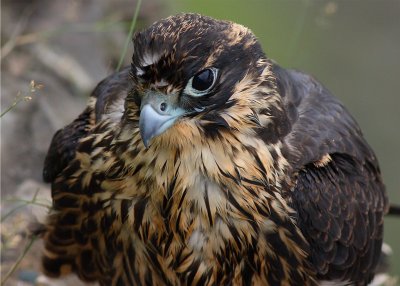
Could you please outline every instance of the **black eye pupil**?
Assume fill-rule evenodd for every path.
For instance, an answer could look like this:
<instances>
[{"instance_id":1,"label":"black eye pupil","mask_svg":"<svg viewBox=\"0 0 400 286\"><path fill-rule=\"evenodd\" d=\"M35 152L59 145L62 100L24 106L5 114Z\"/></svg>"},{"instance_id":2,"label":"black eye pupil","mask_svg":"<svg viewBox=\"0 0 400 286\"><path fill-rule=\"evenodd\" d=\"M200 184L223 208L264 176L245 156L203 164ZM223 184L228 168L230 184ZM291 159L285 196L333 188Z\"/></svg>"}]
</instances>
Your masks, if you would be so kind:
<instances>
[{"instance_id":1,"label":"black eye pupil","mask_svg":"<svg viewBox=\"0 0 400 286\"><path fill-rule=\"evenodd\" d=\"M214 82L214 73L209 69L205 69L197 74L193 77L192 86L195 89L199 91L204 91L210 88Z\"/></svg>"}]
</instances>

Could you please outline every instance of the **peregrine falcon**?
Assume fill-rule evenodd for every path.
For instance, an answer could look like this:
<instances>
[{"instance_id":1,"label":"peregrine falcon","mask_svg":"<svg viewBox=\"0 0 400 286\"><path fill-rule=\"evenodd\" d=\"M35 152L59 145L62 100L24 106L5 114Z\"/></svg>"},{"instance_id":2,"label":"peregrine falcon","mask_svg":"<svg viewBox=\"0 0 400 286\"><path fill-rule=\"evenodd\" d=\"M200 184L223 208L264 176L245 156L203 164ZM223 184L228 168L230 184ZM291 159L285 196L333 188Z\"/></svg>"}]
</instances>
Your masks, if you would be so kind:
<instances>
[{"instance_id":1,"label":"peregrine falcon","mask_svg":"<svg viewBox=\"0 0 400 286\"><path fill-rule=\"evenodd\" d=\"M77 119L54 135L45 162L43 175L46 182L51 182L53 208L47 219L43 233L44 244L43 269L48 276L56 277L74 272L83 281L97 281L102 285L321 285L366 285L373 278L380 255L383 236L383 217L388 210L388 202L376 156L365 140L359 127L342 103L312 77L301 72L283 68L267 57L253 33L242 25L195 14L179 14L157 22L133 36L134 49L131 66L109 76L99 83L89 98L87 107Z\"/></svg>"}]
</instances>

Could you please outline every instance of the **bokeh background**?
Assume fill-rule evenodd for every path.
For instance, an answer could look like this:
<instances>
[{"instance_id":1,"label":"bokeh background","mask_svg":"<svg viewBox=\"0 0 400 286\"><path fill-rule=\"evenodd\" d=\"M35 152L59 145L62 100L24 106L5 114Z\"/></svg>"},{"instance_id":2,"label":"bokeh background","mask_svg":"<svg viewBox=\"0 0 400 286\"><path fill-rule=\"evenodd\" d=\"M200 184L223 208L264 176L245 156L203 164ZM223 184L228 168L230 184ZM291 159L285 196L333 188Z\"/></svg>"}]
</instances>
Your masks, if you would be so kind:
<instances>
[{"instance_id":1,"label":"bokeh background","mask_svg":"<svg viewBox=\"0 0 400 286\"><path fill-rule=\"evenodd\" d=\"M1 118L1 228L1 273L4 279L30 241L26 234L31 221L43 219L49 203L49 187L41 182L42 163L52 136L56 130L72 120L84 108L85 100L96 83L114 71L117 67L136 7L136 1L120 0L109 1L103 0L36 0L32 1L12 0L3 0L1 10L1 112L17 102L17 106ZM140 29L163 17L180 12L197 12L218 18L232 20L251 28L258 37L267 55L285 67L298 69L310 73L318 79L334 94L342 100L360 124L368 141L378 156L390 199L394 203L400 204L400 72L400 0L350 0L334 1L312 0L175 0L171 1L153 0L144 0L140 8L136 29ZM56 282L47 280L39 274L40 241L35 241L5 285L79 285L75 280L65 280ZM385 240L393 249L391 273L400 277L400 218L387 217L385 228ZM132 50L130 44L123 63L129 64Z\"/></svg>"}]
</instances>

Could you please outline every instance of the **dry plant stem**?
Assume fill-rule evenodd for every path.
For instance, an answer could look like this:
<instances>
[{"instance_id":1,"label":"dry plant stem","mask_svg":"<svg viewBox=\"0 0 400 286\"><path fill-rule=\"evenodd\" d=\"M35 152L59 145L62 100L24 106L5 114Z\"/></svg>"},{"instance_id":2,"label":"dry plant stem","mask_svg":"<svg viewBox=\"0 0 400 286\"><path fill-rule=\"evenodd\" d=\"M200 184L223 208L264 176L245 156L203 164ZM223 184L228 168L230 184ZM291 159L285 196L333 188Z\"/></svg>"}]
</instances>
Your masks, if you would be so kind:
<instances>
[{"instance_id":1,"label":"dry plant stem","mask_svg":"<svg viewBox=\"0 0 400 286\"><path fill-rule=\"evenodd\" d=\"M51 208L51 206L44 203L37 202L35 201L30 201L16 198L14 199L5 200L5 201L10 202L20 202L25 204L26 205L34 205L46 208Z\"/></svg>"},{"instance_id":2,"label":"dry plant stem","mask_svg":"<svg viewBox=\"0 0 400 286\"><path fill-rule=\"evenodd\" d=\"M1 118L7 113L13 109L22 101L27 101L31 100L31 97L28 96L20 97L20 92L17 96L17 99L5 110L1 112L0 117Z\"/></svg>"},{"instance_id":3,"label":"dry plant stem","mask_svg":"<svg viewBox=\"0 0 400 286\"><path fill-rule=\"evenodd\" d=\"M117 71L119 71L122 65L124 57L125 57L129 43L130 43L133 33L137 20L138 15L140 10L140 5L141 7L142 0L138 0L137 3L135 10L135 12L131 22L129 33L126 39L121 56L120 57L116 70Z\"/></svg>"},{"instance_id":4,"label":"dry plant stem","mask_svg":"<svg viewBox=\"0 0 400 286\"><path fill-rule=\"evenodd\" d=\"M18 210L26 206L27 204L28 206L28 203L24 203L20 205L19 205L12 209L7 213L1 217L1 223L3 223L7 218L13 214Z\"/></svg>"},{"instance_id":5,"label":"dry plant stem","mask_svg":"<svg viewBox=\"0 0 400 286\"><path fill-rule=\"evenodd\" d=\"M1 112L0 117L1 118L7 113L10 111L23 100L24 100L23 98L19 98L11 104L7 109Z\"/></svg>"},{"instance_id":6,"label":"dry plant stem","mask_svg":"<svg viewBox=\"0 0 400 286\"><path fill-rule=\"evenodd\" d=\"M19 209L27 205L32 204L37 205L42 207L51 208L49 207L51 206L40 203L37 203L36 200L38 194L40 189L38 188L37 188L31 200L29 201L21 199L10 199L5 201L10 202L21 202L24 204L19 205L12 209L7 213L1 217L1 222L5 221L9 216Z\"/></svg>"},{"instance_id":7,"label":"dry plant stem","mask_svg":"<svg viewBox=\"0 0 400 286\"><path fill-rule=\"evenodd\" d=\"M35 192L33 197L31 200L27 200L16 198L12 198L4 201L11 202L20 202L24 204L25 205L34 205L50 209L52 205L43 203L37 201L37 196L40 189L38 188Z\"/></svg>"},{"instance_id":8,"label":"dry plant stem","mask_svg":"<svg viewBox=\"0 0 400 286\"><path fill-rule=\"evenodd\" d=\"M29 87L29 89L30 95L27 95L21 96L21 92L18 92L15 100L10 106L3 111L1 112L0 117L1 118L7 113L13 109L22 101L28 101L32 100L32 97L34 93L38 90L42 89L45 86L42 84L36 84L34 80L31 80Z\"/></svg>"},{"instance_id":9,"label":"dry plant stem","mask_svg":"<svg viewBox=\"0 0 400 286\"><path fill-rule=\"evenodd\" d=\"M3 278L1 282L1 285L5 285L5 283L8 279L15 271L33 244L37 237L33 235L26 245L23 251L16 261L12 267L8 272Z\"/></svg>"},{"instance_id":10,"label":"dry plant stem","mask_svg":"<svg viewBox=\"0 0 400 286\"><path fill-rule=\"evenodd\" d=\"M15 271L33 244L37 237L33 235L26 245L23 251L11 268L1 281L1 285L5 285L4 284L8 279ZM49 208L49 206L44 204L38 203L36 202L37 196L39 192L40 188L37 188L31 200L29 202L28 200L16 199L13 201L19 201L25 203L23 204L18 206L13 209L1 218L1 222L5 221L4 220L18 209L29 204L33 204L48 208Z\"/></svg>"}]
</instances>

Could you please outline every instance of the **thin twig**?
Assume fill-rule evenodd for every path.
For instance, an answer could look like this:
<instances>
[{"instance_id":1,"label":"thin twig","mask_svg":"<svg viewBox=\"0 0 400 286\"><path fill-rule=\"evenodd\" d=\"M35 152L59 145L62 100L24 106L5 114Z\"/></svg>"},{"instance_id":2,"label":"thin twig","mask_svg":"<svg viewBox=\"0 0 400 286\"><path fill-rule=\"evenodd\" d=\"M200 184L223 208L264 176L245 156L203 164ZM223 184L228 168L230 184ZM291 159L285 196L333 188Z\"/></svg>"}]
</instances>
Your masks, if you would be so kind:
<instances>
[{"instance_id":1,"label":"thin twig","mask_svg":"<svg viewBox=\"0 0 400 286\"><path fill-rule=\"evenodd\" d=\"M37 196L39 192L40 188L37 188L32 199L31 198L31 202L32 202L36 201Z\"/></svg>"},{"instance_id":2,"label":"thin twig","mask_svg":"<svg viewBox=\"0 0 400 286\"><path fill-rule=\"evenodd\" d=\"M8 279L15 271L29 250L33 244L37 237L34 235L32 235L30 240L25 247L23 251L6 275L4 277L2 281L1 280L1 285L5 285L4 284ZM27 205L32 204L48 208L50 208L51 207L44 204L39 203L36 201L40 188L37 188L31 200L16 199L6 200L7 201L14 201L23 202L23 204L18 206L13 209L8 213L1 218L1 222L3 222L6 218L17 210Z\"/></svg>"},{"instance_id":3,"label":"thin twig","mask_svg":"<svg viewBox=\"0 0 400 286\"><path fill-rule=\"evenodd\" d=\"M17 198L13 198L11 199L7 199L4 201L9 202L18 202L25 203L27 205L33 205L40 206L46 208L51 208L51 206L44 203L39 203L41 202L26 200Z\"/></svg>"},{"instance_id":4,"label":"thin twig","mask_svg":"<svg viewBox=\"0 0 400 286\"><path fill-rule=\"evenodd\" d=\"M10 210L9 212L2 216L0 222L4 222L8 217L21 208L26 207L24 206L28 205L27 203L23 203L23 204L17 206Z\"/></svg>"},{"instance_id":5,"label":"thin twig","mask_svg":"<svg viewBox=\"0 0 400 286\"><path fill-rule=\"evenodd\" d=\"M32 199L29 201L24 201L21 199L12 200L12 199L7 201L16 201L24 203L22 204L17 206L12 209L7 213L1 217L1 222L5 221L8 217L16 211L23 207L28 206L26 205L33 204L38 205L44 207L45 205L44 203L39 205L36 201L37 196L39 192L40 188L37 188Z\"/></svg>"},{"instance_id":6,"label":"thin twig","mask_svg":"<svg viewBox=\"0 0 400 286\"><path fill-rule=\"evenodd\" d=\"M133 33L137 20L138 15L139 13L142 0L138 0L137 3L134 15L132 19L129 32L127 38L126 38L122 53L119 60L116 70L117 71L119 71L121 67L127 51L128 46L131 40Z\"/></svg>"},{"instance_id":7,"label":"thin twig","mask_svg":"<svg viewBox=\"0 0 400 286\"><path fill-rule=\"evenodd\" d=\"M33 244L37 237L34 235L33 235L30 240L25 247L23 251L16 261L12 267L8 272L3 278L1 282L1 286L2 284L3 286L8 279L15 271Z\"/></svg>"},{"instance_id":8,"label":"thin twig","mask_svg":"<svg viewBox=\"0 0 400 286\"><path fill-rule=\"evenodd\" d=\"M10 106L3 111L1 112L0 117L1 118L7 113L10 111L22 101L24 100L23 98L19 98L13 102Z\"/></svg>"},{"instance_id":9,"label":"thin twig","mask_svg":"<svg viewBox=\"0 0 400 286\"><path fill-rule=\"evenodd\" d=\"M3 111L0 114L0 118L1 118L7 113L13 109L22 101L28 101L32 100L33 96L37 90L39 90L43 88L43 84L38 84L33 80L32 79L29 86L29 90L30 94L24 94L24 95L19 91L13 103Z\"/></svg>"}]
</instances>

